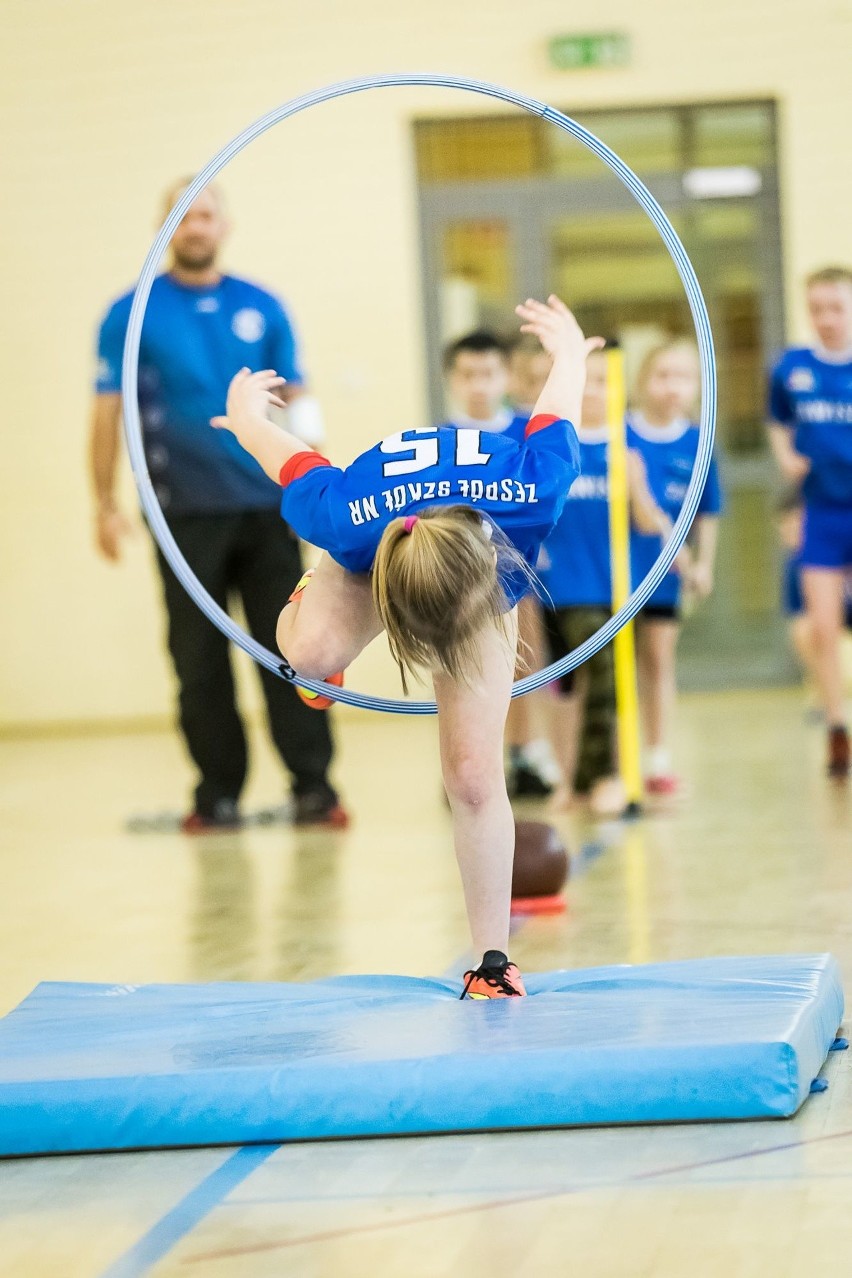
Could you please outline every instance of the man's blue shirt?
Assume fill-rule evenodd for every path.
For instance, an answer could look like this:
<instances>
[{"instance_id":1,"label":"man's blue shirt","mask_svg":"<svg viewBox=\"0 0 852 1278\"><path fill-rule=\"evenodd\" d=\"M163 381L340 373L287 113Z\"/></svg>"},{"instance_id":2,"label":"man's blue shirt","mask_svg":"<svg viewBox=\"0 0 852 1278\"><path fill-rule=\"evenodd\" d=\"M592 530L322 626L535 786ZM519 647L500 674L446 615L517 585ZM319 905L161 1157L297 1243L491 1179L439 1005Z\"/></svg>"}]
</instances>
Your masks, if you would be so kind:
<instances>
[{"instance_id":1,"label":"man's blue shirt","mask_svg":"<svg viewBox=\"0 0 852 1278\"><path fill-rule=\"evenodd\" d=\"M159 501L167 514L228 513L256 509L276 509L281 491L228 431L212 429L209 418L224 413L228 384L239 368L274 368L291 384L303 381L292 325L281 303L273 295L247 281L225 274L213 287L190 287L163 273L154 280L144 320L139 361L139 403L148 465ZM132 298L128 292L111 306L99 330L97 393L115 393L121 389L121 363Z\"/></svg>"}]
</instances>

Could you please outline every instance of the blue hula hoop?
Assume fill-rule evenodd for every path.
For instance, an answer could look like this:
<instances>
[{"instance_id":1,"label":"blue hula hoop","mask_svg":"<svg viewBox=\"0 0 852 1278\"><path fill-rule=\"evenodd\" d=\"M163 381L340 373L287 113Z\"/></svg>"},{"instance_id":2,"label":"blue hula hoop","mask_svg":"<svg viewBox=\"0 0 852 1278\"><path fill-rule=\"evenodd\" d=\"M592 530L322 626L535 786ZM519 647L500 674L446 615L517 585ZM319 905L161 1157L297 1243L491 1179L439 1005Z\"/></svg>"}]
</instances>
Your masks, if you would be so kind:
<instances>
[{"instance_id":1,"label":"blue hula hoop","mask_svg":"<svg viewBox=\"0 0 852 1278\"><path fill-rule=\"evenodd\" d=\"M513 697L535 690L582 664L610 641L614 635L638 613L666 575L688 533L697 511L712 458L716 410L716 374L712 335L705 302L693 268L680 239L659 204L632 170L593 134L567 116L541 102L496 85L464 77L422 73L405 73L371 76L330 85L284 103L252 123L217 153L182 193L160 229L143 264L133 298L123 356L122 393L126 440L133 473L146 517L163 554L192 599L226 637L264 667L306 689L329 696L345 704L378 711L420 715L437 713L436 703L376 697L296 676L280 658L256 642L213 600L193 574L171 534L155 494L146 463L138 404L138 364L143 321L153 281L173 234L196 197L239 152L278 123L320 103L375 88L410 86L449 88L480 94L521 108L560 127L596 154L619 178L656 227L676 267L685 290L694 323L700 358L702 398L699 442L695 464L681 511L655 564L622 608L585 643L557 662L514 683Z\"/></svg>"}]
</instances>

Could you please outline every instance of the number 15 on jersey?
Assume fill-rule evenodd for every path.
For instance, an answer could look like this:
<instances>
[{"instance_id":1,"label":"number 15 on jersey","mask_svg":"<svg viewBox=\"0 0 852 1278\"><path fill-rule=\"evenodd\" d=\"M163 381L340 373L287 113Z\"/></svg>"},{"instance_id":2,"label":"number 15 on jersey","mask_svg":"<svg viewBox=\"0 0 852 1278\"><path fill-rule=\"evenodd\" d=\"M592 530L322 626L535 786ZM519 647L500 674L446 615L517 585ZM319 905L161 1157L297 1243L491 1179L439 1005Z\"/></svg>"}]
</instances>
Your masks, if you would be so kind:
<instances>
[{"instance_id":1,"label":"number 15 on jersey","mask_svg":"<svg viewBox=\"0 0 852 1278\"><path fill-rule=\"evenodd\" d=\"M383 477L388 478L417 473L436 467L445 459L441 457L441 447L451 443L453 450L452 462L457 468L485 465L491 460L492 454L481 450L481 430L464 428L455 431L452 441L448 440L446 432L442 440L437 428L425 427L397 433L383 440L379 446L381 452L386 455L396 455L398 460L383 462Z\"/></svg>"}]
</instances>

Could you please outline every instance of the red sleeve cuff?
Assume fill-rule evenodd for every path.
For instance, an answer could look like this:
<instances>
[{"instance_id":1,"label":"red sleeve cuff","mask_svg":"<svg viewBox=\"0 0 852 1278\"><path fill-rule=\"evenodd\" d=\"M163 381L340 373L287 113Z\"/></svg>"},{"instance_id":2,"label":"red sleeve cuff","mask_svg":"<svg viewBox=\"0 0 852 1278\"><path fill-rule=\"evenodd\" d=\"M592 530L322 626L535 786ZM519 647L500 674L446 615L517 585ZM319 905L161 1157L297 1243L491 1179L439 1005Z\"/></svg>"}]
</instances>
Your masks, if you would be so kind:
<instances>
[{"instance_id":1,"label":"red sleeve cuff","mask_svg":"<svg viewBox=\"0 0 852 1278\"><path fill-rule=\"evenodd\" d=\"M528 437L537 432L563 419L555 415L541 414L537 414L530 419L525 428L525 437Z\"/></svg>"},{"instance_id":2,"label":"red sleeve cuff","mask_svg":"<svg viewBox=\"0 0 852 1278\"><path fill-rule=\"evenodd\" d=\"M312 469L319 466L331 466L330 461L319 453L312 451L305 451L293 455L282 467L279 476L279 482L282 487L286 487L293 482L301 477Z\"/></svg>"}]
</instances>

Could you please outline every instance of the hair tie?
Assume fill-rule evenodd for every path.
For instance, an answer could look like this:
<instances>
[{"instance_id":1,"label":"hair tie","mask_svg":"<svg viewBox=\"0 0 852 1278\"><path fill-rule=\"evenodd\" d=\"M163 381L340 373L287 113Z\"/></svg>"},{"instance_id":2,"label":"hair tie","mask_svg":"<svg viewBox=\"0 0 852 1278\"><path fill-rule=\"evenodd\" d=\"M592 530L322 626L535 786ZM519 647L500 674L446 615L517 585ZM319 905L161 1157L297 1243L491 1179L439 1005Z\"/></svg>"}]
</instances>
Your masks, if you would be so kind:
<instances>
[{"instance_id":1,"label":"hair tie","mask_svg":"<svg viewBox=\"0 0 852 1278\"><path fill-rule=\"evenodd\" d=\"M419 517L416 515L409 515L404 520L404 530L406 534L411 534L414 524L417 522Z\"/></svg>"}]
</instances>

